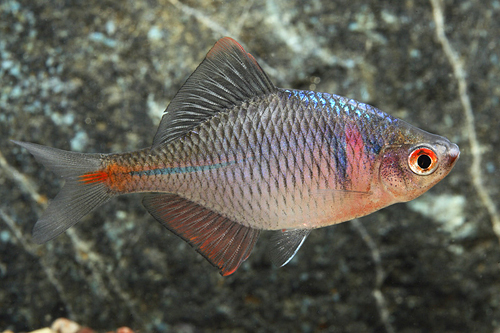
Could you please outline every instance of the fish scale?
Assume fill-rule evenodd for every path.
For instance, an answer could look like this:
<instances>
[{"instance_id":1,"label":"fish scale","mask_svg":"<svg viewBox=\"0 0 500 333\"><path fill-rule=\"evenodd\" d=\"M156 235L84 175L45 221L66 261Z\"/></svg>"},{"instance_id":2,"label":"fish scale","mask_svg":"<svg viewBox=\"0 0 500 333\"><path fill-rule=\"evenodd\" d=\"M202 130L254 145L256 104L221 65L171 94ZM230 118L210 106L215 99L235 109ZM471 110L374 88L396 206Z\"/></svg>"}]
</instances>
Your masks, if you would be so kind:
<instances>
[{"instance_id":1,"label":"fish scale","mask_svg":"<svg viewBox=\"0 0 500 333\"><path fill-rule=\"evenodd\" d=\"M296 206L302 211L307 208L316 206L317 199L307 202L301 202L306 191L316 188L326 188L329 184L331 189L348 187L347 182L340 182L334 165L329 162L335 154L344 154L336 149L326 149L320 144L326 141L324 137L335 137L346 130L341 126L336 126L337 123L321 121L322 127L312 119L323 118L326 113L307 107L292 109L289 104L295 104L293 100L284 99L281 93L262 101L253 103L253 107L263 110L253 110L245 105L236 108L229 112L227 116L206 122L182 140L165 147L157 160L170 161L170 168L179 168L185 165L211 165L230 160L237 160L246 155L255 165L239 162L230 167L207 170L208 176L202 172L172 174L170 180L165 180L165 175L155 175L147 178L147 184L130 185L128 190L121 193L144 191L172 192L198 203L244 225L264 229L278 229L298 226L282 224L285 215L296 216ZM267 130L261 143L247 144L257 131L254 127L245 127L244 123L249 123L247 114L264 113L260 118L269 121L264 126ZM303 142L309 141L313 148L306 151L317 151L321 153L307 165L303 153L304 144L299 144L297 138L301 138ZM296 172L302 175L309 169L309 183L305 183L305 177L295 177ZM314 214L299 216L300 221L317 218ZM325 165L322 172L313 170L313 166ZM259 165L267 165L267 172L263 174ZM159 163L152 161L138 164L154 165ZM243 186L242 181L255 185ZM315 122L315 127L310 126L308 122ZM264 149L253 149L265 145ZM265 150L269 154L258 154ZM110 164L121 164L119 160ZM195 150L202 153L197 153L189 150Z\"/></svg>"},{"instance_id":2,"label":"fish scale","mask_svg":"<svg viewBox=\"0 0 500 333\"><path fill-rule=\"evenodd\" d=\"M146 191L143 203L152 216L168 229L189 243L224 275L232 274L249 256L262 230L275 230L269 249L271 261L280 267L291 260L312 230L366 215L389 205L414 199L432 187L449 173L459 156L459 148L444 137L425 132L364 103L333 94L276 88L253 57L231 38L223 38L217 42L200 65L181 88L165 111L151 147L133 152L118 154L85 154L69 152L25 142L14 142L27 149L41 162L66 180L65 185L36 223L33 232L34 241L41 243L50 240L78 222L82 217L117 195Z\"/></svg>"}]
</instances>

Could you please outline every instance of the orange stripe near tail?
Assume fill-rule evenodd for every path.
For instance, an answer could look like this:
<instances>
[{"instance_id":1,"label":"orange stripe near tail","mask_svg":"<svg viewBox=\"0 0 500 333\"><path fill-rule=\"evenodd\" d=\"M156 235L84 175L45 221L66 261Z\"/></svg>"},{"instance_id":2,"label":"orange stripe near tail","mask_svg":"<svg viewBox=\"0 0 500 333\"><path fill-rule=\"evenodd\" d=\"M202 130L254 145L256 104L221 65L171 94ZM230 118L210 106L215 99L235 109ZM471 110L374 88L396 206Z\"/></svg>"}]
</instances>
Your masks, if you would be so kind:
<instances>
[{"instance_id":1,"label":"orange stripe near tail","mask_svg":"<svg viewBox=\"0 0 500 333\"><path fill-rule=\"evenodd\" d=\"M98 171L96 172L86 173L86 174L79 176L79 180L85 184L103 183L104 182L108 180L109 176L108 172L102 171Z\"/></svg>"},{"instance_id":2,"label":"orange stripe near tail","mask_svg":"<svg viewBox=\"0 0 500 333\"><path fill-rule=\"evenodd\" d=\"M92 185L101 184L105 184L108 188L114 192L119 193L126 193L131 184L132 177L130 173L133 168L118 165L113 163L114 164L109 164L103 169L96 171L88 172L77 177L80 183Z\"/></svg>"}]
</instances>

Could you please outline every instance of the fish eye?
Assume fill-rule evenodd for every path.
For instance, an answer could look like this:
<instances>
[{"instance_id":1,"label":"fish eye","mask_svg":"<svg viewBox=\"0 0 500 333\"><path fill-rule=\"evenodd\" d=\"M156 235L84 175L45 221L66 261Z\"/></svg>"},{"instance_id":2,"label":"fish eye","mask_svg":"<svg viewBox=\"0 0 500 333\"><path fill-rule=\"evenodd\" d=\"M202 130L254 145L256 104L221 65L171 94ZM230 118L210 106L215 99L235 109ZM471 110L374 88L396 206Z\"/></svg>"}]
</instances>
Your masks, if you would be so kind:
<instances>
[{"instance_id":1,"label":"fish eye","mask_svg":"<svg viewBox=\"0 0 500 333\"><path fill-rule=\"evenodd\" d=\"M408 163L410 168L415 174L420 175L428 175L435 171L438 161L436 153L432 149L425 147L417 147L410 153L408 159Z\"/></svg>"}]
</instances>

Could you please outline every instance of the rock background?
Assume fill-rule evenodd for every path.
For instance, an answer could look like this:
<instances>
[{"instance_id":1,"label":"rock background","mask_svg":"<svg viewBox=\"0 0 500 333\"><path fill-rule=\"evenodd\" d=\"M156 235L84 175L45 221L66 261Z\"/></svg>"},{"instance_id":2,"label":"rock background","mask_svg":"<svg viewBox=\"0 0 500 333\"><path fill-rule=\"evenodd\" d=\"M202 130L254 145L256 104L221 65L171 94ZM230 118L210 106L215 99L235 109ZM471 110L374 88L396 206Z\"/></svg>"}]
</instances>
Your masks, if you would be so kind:
<instances>
[{"instance_id":1,"label":"rock background","mask_svg":"<svg viewBox=\"0 0 500 333\"><path fill-rule=\"evenodd\" d=\"M3 0L0 7L0 329L24 331L48 325L61 315L101 331L125 325L140 331L275 331L390 332L500 332L500 231L494 232L492 221L499 218L500 186L499 127L500 69L499 58L500 4L499 0L391 1L367 0L312 1L258 0L244 2L156 0L145 1ZM257 59L277 86L336 93L366 102L426 130L446 136L461 146L462 156L452 173L424 196L408 204L398 204L354 222L314 231L294 260L282 269L273 268L265 256L267 233L261 239L249 260L232 276L225 278L185 243L161 227L141 205L140 194L116 198L57 239L40 247L31 241L30 231L39 215L61 187L61 181L8 139L24 140L83 152L122 152L150 145L163 110L217 39L227 35L239 40ZM441 26L457 58L450 57L436 33ZM465 75L462 98L459 91L460 67ZM467 111L467 99L472 107L473 122ZM439 23L441 7L445 26Z\"/></svg>"}]
</instances>

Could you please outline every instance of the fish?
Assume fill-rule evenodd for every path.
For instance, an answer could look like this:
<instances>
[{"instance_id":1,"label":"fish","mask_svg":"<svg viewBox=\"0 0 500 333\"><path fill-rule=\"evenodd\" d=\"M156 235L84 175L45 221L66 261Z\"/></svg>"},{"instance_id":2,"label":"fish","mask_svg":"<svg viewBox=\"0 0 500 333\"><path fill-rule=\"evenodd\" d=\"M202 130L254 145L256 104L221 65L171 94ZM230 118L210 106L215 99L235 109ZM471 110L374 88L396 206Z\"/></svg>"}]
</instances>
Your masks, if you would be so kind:
<instances>
[{"instance_id":1,"label":"fish","mask_svg":"<svg viewBox=\"0 0 500 333\"><path fill-rule=\"evenodd\" d=\"M166 228L190 244L225 276L234 273L249 256L263 230L274 230L268 249L270 260L279 267L284 266L293 258L312 230L333 225L367 215L392 204L413 200L434 186L450 172L460 155L459 147L444 137L426 132L367 104L333 94L275 87L254 57L232 38L224 36L211 48L202 62L181 87L165 110L151 147L125 153L93 154L66 151L27 142L12 141L27 150L40 162L65 180L65 184L36 222L32 233L33 241L40 244L53 239L78 222L81 218L118 195L144 192L143 204L150 214Z\"/></svg>"}]
</instances>

